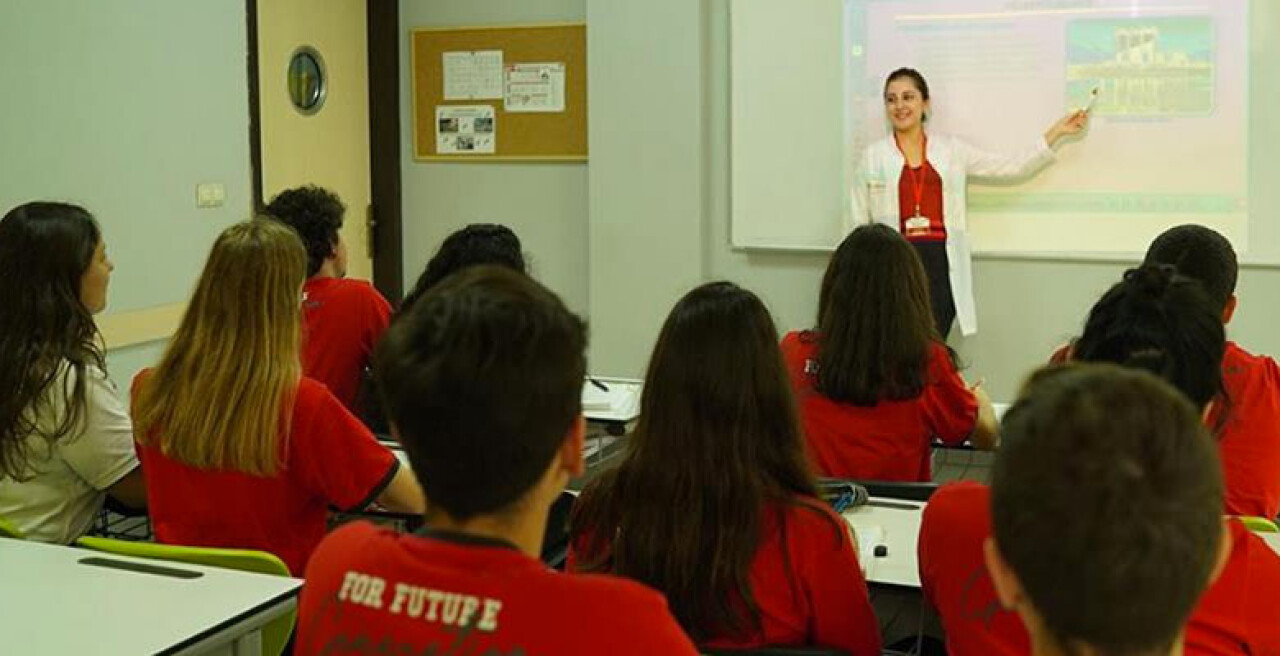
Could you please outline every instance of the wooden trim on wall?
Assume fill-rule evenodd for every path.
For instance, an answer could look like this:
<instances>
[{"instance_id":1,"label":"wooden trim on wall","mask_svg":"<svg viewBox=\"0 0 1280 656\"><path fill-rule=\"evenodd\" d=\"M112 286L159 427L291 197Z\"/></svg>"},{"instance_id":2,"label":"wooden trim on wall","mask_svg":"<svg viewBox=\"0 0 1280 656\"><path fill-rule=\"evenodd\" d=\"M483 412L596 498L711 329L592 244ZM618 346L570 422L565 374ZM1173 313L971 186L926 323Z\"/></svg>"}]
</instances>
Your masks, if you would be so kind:
<instances>
[{"instance_id":1,"label":"wooden trim on wall","mask_svg":"<svg viewBox=\"0 0 1280 656\"><path fill-rule=\"evenodd\" d=\"M258 0L245 0L247 49L246 58L248 86L249 120L249 145L251 165L251 189L253 214L262 214L265 210L265 204L263 182L262 151L259 77Z\"/></svg>"},{"instance_id":2,"label":"wooden trim on wall","mask_svg":"<svg viewBox=\"0 0 1280 656\"><path fill-rule=\"evenodd\" d=\"M96 321L108 351L169 338L175 331L187 307L185 302L113 314L97 317Z\"/></svg>"},{"instance_id":3,"label":"wooden trim on wall","mask_svg":"<svg viewBox=\"0 0 1280 656\"><path fill-rule=\"evenodd\" d=\"M403 295L403 256L400 109L400 42L399 1L366 0L368 48L370 180L371 202L369 231L373 246L373 284L396 307Z\"/></svg>"}]
</instances>

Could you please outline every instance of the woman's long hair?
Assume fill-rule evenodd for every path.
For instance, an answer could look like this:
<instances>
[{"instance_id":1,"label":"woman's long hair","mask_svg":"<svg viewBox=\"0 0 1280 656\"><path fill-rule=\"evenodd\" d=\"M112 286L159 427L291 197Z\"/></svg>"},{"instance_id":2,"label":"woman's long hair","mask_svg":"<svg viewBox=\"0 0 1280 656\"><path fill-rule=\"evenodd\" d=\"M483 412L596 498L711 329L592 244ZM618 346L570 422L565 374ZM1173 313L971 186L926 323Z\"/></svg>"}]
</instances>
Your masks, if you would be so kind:
<instances>
[{"instance_id":1,"label":"woman's long hair","mask_svg":"<svg viewBox=\"0 0 1280 656\"><path fill-rule=\"evenodd\" d=\"M216 240L187 310L160 363L136 393L133 409L137 441L159 449L172 459L200 469L226 469L262 476L276 474L284 454L281 441L287 439L294 395L301 376L300 353L300 294L307 266L306 251L294 230L274 220L257 219L228 227Z\"/></svg>"},{"instance_id":2,"label":"woman's long hair","mask_svg":"<svg viewBox=\"0 0 1280 656\"><path fill-rule=\"evenodd\" d=\"M80 297L81 283L102 236L91 214L79 206L52 202L33 202L14 208L0 220L0 477L26 480L30 436L39 436L51 443L78 434L86 413L86 368L92 366L106 370L97 326Z\"/></svg>"},{"instance_id":3,"label":"woman's long hair","mask_svg":"<svg viewBox=\"0 0 1280 656\"><path fill-rule=\"evenodd\" d=\"M589 484L573 513L572 532L583 556L581 569L608 572L638 580L666 594L673 614L696 641L724 635L744 635L760 630L759 614L747 577L761 538L764 514L774 504L797 503L797 497L816 497L815 484L804 456L798 418L778 344L776 330L767 310L755 294L724 281L697 287L678 302L664 324L649 364L638 423L622 464Z\"/></svg>"},{"instance_id":4,"label":"woman's long hair","mask_svg":"<svg viewBox=\"0 0 1280 656\"><path fill-rule=\"evenodd\" d=\"M924 269L915 250L897 231L878 223L857 228L845 238L831 258L822 282L818 313L817 389L831 400L869 407L883 400L905 400L920 396L925 383L931 343L940 342L934 323Z\"/></svg>"}]
</instances>

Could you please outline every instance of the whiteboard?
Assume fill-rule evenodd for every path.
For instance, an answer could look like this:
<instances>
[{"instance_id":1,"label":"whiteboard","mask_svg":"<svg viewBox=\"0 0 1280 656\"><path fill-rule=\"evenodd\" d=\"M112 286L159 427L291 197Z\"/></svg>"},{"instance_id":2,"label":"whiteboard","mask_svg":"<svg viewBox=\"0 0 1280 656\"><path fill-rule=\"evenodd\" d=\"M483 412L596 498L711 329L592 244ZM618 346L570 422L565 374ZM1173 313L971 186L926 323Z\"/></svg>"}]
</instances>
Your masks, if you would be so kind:
<instances>
[{"instance_id":1,"label":"whiteboard","mask_svg":"<svg viewBox=\"0 0 1280 656\"><path fill-rule=\"evenodd\" d=\"M1125 22L1155 24L1154 60L1210 67L1206 89L1195 99L1149 111L1135 106L1112 85L1108 103L1100 103L1087 137L1058 146L1058 161L1038 175L1013 185L970 180L968 210L971 242L977 255L1121 261L1142 252L1151 238L1171 225L1193 222L1211 226L1230 238L1245 263L1280 263L1280 143L1280 122L1265 120L1269 109L1280 105L1280 85L1265 83L1280 73L1280 4L1261 0L1102 0L1077 9L1011 8L999 0L808 0L791 4L761 0L730 0L730 189L732 246L741 249L830 250L841 239L854 163L864 144L887 133L879 94L884 75L897 66L919 67L929 80L934 95L932 129L996 152L1020 149L1038 137L1056 118L1082 104L1094 79L1074 79L1075 71L1100 69L1120 58L1119 33L1147 34Z\"/></svg>"}]
</instances>

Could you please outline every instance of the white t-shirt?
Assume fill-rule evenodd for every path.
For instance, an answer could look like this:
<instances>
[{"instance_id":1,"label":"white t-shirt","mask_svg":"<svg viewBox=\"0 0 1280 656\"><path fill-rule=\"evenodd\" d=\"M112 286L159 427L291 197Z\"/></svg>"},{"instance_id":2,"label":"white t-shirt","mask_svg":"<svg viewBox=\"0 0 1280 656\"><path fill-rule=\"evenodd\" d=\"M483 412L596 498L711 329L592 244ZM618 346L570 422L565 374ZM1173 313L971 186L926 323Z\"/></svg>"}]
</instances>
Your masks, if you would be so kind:
<instances>
[{"instance_id":1,"label":"white t-shirt","mask_svg":"<svg viewBox=\"0 0 1280 656\"><path fill-rule=\"evenodd\" d=\"M86 368L86 409L82 422L83 430L69 435L51 445L41 436L31 436L28 467L30 478L22 482L0 477L0 514L12 522L30 539L43 542L70 543L82 535L89 527L104 502L106 490L139 465L134 447L131 420L113 382L98 368L91 365ZM62 385L72 390L75 374L71 366L65 366L61 377L51 385L55 399L61 399ZM61 407L61 401L55 401L52 405L56 413ZM42 417L42 421L52 423L53 417Z\"/></svg>"}]
</instances>

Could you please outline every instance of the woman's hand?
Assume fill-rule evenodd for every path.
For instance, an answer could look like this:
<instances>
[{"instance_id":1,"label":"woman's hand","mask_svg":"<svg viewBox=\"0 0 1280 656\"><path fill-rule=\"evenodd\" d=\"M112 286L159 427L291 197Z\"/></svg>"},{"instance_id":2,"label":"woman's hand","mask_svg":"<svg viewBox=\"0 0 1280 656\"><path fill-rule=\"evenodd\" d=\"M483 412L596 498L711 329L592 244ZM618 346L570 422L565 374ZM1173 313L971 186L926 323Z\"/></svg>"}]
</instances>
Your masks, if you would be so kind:
<instances>
[{"instance_id":1,"label":"woman's hand","mask_svg":"<svg viewBox=\"0 0 1280 656\"><path fill-rule=\"evenodd\" d=\"M1089 122L1090 114L1087 110L1077 110L1066 115L1060 119L1044 133L1045 140L1051 147L1064 137L1081 133L1087 128Z\"/></svg>"}]
</instances>

